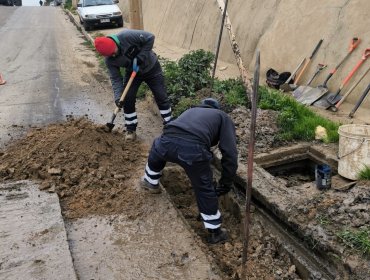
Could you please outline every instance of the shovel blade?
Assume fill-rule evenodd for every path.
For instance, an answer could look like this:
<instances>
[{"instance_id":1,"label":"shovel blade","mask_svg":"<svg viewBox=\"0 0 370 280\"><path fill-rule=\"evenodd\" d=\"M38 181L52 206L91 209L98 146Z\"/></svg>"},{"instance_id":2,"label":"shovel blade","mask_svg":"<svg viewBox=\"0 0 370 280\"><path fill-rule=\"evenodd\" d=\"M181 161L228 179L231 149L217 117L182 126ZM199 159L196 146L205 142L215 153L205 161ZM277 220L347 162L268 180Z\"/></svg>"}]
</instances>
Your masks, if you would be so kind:
<instances>
[{"instance_id":1,"label":"shovel blade","mask_svg":"<svg viewBox=\"0 0 370 280\"><path fill-rule=\"evenodd\" d=\"M312 89L311 87L307 86L299 86L298 88L294 90L293 95L293 96L298 102L302 97L302 96L306 94L306 92L307 92Z\"/></svg>"},{"instance_id":2,"label":"shovel blade","mask_svg":"<svg viewBox=\"0 0 370 280\"><path fill-rule=\"evenodd\" d=\"M113 129L115 125L116 124L110 123L106 123L106 130L104 131L108 132L111 132Z\"/></svg>"},{"instance_id":3,"label":"shovel blade","mask_svg":"<svg viewBox=\"0 0 370 280\"><path fill-rule=\"evenodd\" d=\"M328 90L327 88L322 86L318 86L317 88L313 88L305 92L302 95L299 101L301 103L309 106L326 94Z\"/></svg>"},{"instance_id":4,"label":"shovel blade","mask_svg":"<svg viewBox=\"0 0 370 280\"><path fill-rule=\"evenodd\" d=\"M323 109L328 109L336 104L341 98L340 94L336 96L336 93L327 93L323 96L312 105L314 106Z\"/></svg>"}]
</instances>

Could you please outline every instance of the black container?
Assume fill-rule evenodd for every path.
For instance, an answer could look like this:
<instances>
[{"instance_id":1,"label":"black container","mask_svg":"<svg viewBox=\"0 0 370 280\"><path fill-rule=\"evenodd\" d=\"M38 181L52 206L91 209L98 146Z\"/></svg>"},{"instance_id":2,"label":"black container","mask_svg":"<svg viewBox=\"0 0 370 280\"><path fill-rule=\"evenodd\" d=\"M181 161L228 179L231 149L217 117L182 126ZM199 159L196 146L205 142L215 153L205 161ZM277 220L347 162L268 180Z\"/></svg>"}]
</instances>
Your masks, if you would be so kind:
<instances>
[{"instance_id":1,"label":"black container","mask_svg":"<svg viewBox=\"0 0 370 280\"><path fill-rule=\"evenodd\" d=\"M315 169L315 173L316 185L319 190L323 190L328 189L331 187L331 167L328 165L324 164L322 165L316 165Z\"/></svg>"}]
</instances>

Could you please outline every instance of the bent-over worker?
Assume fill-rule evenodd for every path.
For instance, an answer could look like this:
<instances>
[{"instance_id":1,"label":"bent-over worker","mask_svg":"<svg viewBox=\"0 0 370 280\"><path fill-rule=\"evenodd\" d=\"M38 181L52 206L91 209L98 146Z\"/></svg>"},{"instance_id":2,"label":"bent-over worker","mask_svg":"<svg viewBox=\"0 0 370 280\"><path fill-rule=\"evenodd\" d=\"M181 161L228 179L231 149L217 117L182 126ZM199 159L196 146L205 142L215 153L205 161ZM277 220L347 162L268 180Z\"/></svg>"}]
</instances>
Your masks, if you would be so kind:
<instances>
[{"instance_id":1,"label":"bent-over worker","mask_svg":"<svg viewBox=\"0 0 370 280\"><path fill-rule=\"evenodd\" d=\"M171 108L165 85L164 76L160 64L156 55L152 50L155 38L154 34L141 30L125 30L115 35L104 37L97 37L94 42L96 50L102 55L105 56L105 60L109 73L114 95L114 100L117 106L123 109L125 121L126 133L125 140L136 140L136 130L138 122L136 110L135 106L136 102L136 95L142 82L146 83L153 93L155 101L165 124L171 120L172 116ZM139 70L123 102L119 101L122 93L130 78L132 71L138 71L134 63L135 57ZM124 78L120 71L120 67L126 68Z\"/></svg>"},{"instance_id":2,"label":"bent-over worker","mask_svg":"<svg viewBox=\"0 0 370 280\"><path fill-rule=\"evenodd\" d=\"M152 193L160 193L159 181L163 170L167 161L179 164L185 171L190 180L195 193L200 216L204 224L205 228L209 231L208 242L213 244L227 240L227 233L225 229L221 228L221 214L218 207L218 196L225 194L230 190L237 168L237 152L235 130L234 124L229 116L221 110L218 102L212 98L208 98L203 100L200 106L188 109L176 119L165 125L162 135L154 140L150 151L145 169L145 174L141 182L141 186ZM210 148L218 144L222 157L221 161L222 169L221 177L217 186L215 187L213 181L213 175L211 167L211 162L213 155Z\"/></svg>"}]
</instances>

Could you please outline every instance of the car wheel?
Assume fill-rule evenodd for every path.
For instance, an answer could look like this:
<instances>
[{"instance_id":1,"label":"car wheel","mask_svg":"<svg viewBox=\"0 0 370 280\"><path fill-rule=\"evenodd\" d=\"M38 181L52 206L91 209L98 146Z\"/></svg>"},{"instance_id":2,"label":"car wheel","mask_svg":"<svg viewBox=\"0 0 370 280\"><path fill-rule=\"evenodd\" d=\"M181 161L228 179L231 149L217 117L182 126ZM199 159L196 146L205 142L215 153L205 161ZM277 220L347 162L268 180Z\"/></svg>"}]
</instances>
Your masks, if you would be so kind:
<instances>
[{"instance_id":1,"label":"car wheel","mask_svg":"<svg viewBox=\"0 0 370 280\"><path fill-rule=\"evenodd\" d=\"M83 22L84 29L87 31L91 30L91 27L85 22Z\"/></svg>"},{"instance_id":2,"label":"car wheel","mask_svg":"<svg viewBox=\"0 0 370 280\"><path fill-rule=\"evenodd\" d=\"M118 21L117 27L123 27L123 19L122 19Z\"/></svg>"},{"instance_id":3,"label":"car wheel","mask_svg":"<svg viewBox=\"0 0 370 280\"><path fill-rule=\"evenodd\" d=\"M82 26L83 22L83 20L82 22L81 17L79 17L79 21Z\"/></svg>"}]
</instances>

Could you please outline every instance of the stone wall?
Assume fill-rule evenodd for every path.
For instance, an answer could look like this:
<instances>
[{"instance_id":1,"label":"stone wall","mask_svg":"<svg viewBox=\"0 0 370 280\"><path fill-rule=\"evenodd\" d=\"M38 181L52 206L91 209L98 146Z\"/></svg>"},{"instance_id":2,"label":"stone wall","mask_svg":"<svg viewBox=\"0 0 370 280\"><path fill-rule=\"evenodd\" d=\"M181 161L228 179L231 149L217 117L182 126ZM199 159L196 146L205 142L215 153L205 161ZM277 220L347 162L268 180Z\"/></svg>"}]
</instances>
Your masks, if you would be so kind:
<instances>
[{"instance_id":1,"label":"stone wall","mask_svg":"<svg viewBox=\"0 0 370 280\"><path fill-rule=\"evenodd\" d=\"M318 63L323 63L329 66L320 74L312 84L314 86L322 84L331 69L335 67L348 51L349 44L352 37L357 37L361 38L361 43L330 81L328 85L331 91L336 91L345 77L361 58L362 54L366 48L370 48L370 0L364 0L258 0L230 0L228 10L230 20L239 46L241 50L244 64L251 71L253 70L255 50L259 49L261 53L261 81L265 81L265 74L268 68L274 68L279 72L288 71L292 72L304 57L309 57L312 51L320 39L324 40L320 49L307 69L300 83L306 83L315 71ZM216 0L142 0L144 25L144 29L152 32L161 40L175 46L191 50L202 48L214 52L216 47L222 16ZM234 63L235 59L230 46L227 29L224 30L219 59L224 61ZM370 80L370 72L349 97L348 101L354 104ZM342 94L370 67L370 57L354 76L347 87L343 88ZM370 109L370 97L362 104Z\"/></svg>"}]
</instances>

